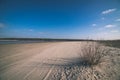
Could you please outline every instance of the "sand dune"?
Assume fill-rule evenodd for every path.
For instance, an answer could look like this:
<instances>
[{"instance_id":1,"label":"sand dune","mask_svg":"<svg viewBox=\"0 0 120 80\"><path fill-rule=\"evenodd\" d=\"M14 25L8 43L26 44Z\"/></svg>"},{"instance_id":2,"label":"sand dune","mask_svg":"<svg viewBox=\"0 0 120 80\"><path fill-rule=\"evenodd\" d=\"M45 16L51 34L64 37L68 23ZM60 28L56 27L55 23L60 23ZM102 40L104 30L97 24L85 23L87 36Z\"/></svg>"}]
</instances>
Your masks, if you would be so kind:
<instances>
[{"instance_id":1,"label":"sand dune","mask_svg":"<svg viewBox=\"0 0 120 80\"><path fill-rule=\"evenodd\" d=\"M0 45L0 80L79 80L84 79L84 77L88 79L88 80L91 79L91 76L89 75L91 71L91 69L90 68L86 68L78 64L77 62L79 62L79 57L78 53L80 53L80 47L82 47L83 42L55 42L53 43L40 43L22 44L12 44ZM104 73L104 70L101 70L101 67L100 68L96 68L102 71L100 72ZM95 78L98 80L101 78L97 77ZM99 76L102 77L102 75ZM82 74L82 78L81 76Z\"/></svg>"}]
</instances>

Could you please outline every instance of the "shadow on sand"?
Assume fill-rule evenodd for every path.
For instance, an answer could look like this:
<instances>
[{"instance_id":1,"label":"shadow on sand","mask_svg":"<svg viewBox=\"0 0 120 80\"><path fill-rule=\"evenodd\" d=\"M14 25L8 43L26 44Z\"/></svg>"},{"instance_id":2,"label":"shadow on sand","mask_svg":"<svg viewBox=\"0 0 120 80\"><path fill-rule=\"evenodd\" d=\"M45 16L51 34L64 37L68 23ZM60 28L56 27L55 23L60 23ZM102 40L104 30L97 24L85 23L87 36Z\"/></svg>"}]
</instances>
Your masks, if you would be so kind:
<instances>
[{"instance_id":1,"label":"shadow on sand","mask_svg":"<svg viewBox=\"0 0 120 80\"><path fill-rule=\"evenodd\" d=\"M89 65L85 62L79 58L60 58L58 59L49 59L49 62L43 62L42 66L43 65L44 66L48 66L61 67L71 67L71 68L76 66L81 67L89 67Z\"/></svg>"}]
</instances>

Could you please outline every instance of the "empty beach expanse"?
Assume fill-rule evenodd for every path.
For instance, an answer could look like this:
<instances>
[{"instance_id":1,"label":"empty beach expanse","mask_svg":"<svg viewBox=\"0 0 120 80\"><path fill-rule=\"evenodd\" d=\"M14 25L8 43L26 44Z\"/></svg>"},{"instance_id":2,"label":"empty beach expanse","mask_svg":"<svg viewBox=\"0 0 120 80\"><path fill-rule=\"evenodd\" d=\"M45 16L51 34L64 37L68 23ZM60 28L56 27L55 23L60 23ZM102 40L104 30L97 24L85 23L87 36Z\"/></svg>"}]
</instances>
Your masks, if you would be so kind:
<instances>
[{"instance_id":1,"label":"empty beach expanse","mask_svg":"<svg viewBox=\"0 0 120 80\"><path fill-rule=\"evenodd\" d=\"M85 79L89 80L93 79L94 80L119 80L120 78L120 73L119 75L120 69L120 61L120 50L119 48L107 47L104 48L109 49L109 53L104 56L103 58L104 62L97 65L93 67L93 71L90 66L84 66L84 65L80 63L80 50L86 42L69 42L65 41L67 42L54 42L40 43L36 43L18 44L1 44L0 47L0 80L85 80Z\"/></svg>"}]
</instances>

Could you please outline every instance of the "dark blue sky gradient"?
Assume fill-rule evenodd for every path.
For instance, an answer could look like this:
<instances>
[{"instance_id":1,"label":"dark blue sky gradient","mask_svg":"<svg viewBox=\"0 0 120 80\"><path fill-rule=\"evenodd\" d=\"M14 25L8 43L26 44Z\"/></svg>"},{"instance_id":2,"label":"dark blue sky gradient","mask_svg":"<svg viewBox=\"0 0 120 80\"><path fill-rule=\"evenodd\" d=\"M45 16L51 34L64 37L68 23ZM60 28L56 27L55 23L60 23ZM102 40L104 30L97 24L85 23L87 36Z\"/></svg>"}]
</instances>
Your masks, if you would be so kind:
<instances>
[{"instance_id":1,"label":"dark blue sky gradient","mask_svg":"<svg viewBox=\"0 0 120 80\"><path fill-rule=\"evenodd\" d=\"M97 24L99 28L105 26L103 25L112 24L114 23L109 23L114 19L120 18L119 16L120 10L120 0L0 0L0 23L5 25L4 28L2 28L0 29L1 33L0 37L36 37L63 38L85 38L90 37L90 36L95 34L96 28L93 28L92 24ZM113 9L113 8L117 9L116 12L106 15L102 15L101 12L109 9ZM110 19L105 21L100 20L103 17ZM103 38L105 37L101 36L97 38ZM98 36L93 36L90 38L96 37Z\"/></svg>"}]
</instances>

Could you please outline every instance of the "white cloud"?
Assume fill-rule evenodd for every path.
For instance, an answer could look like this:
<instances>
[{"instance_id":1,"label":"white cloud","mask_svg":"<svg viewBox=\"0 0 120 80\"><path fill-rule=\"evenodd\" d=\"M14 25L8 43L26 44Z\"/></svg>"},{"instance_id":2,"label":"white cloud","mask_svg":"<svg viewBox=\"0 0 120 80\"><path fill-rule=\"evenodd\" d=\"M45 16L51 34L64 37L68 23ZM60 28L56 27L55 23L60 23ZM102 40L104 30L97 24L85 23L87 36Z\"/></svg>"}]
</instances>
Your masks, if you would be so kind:
<instances>
[{"instance_id":1,"label":"white cloud","mask_svg":"<svg viewBox=\"0 0 120 80\"><path fill-rule=\"evenodd\" d=\"M120 21L120 19L115 20L118 21Z\"/></svg>"},{"instance_id":2,"label":"white cloud","mask_svg":"<svg viewBox=\"0 0 120 80\"><path fill-rule=\"evenodd\" d=\"M96 24L92 24L92 26L96 26Z\"/></svg>"},{"instance_id":3,"label":"white cloud","mask_svg":"<svg viewBox=\"0 0 120 80\"><path fill-rule=\"evenodd\" d=\"M117 30L113 30L110 32L115 33L120 32Z\"/></svg>"},{"instance_id":4,"label":"white cloud","mask_svg":"<svg viewBox=\"0 0 120 80\"><path fill-rule=\"evenodd\" d=\"M108 24L110 25L106 25L105 28L109 28L116 27L116 25L114 25Z\"/></svg>"},{"instance_id":5,"label":"white cloud","mask_svg":"<svg viewBox=\"0 0 120 80\"><path fill-rule=\"evenodd\" d=\"M0 28L3 28L5 25L2 23L0 23Z\"/></svg>"},{"instance_id":6,"label":"white cloud","mask_svg":"<svg viewBox=\"0 0 120 80\"><path fill-rule=\"evenodd\" d=\"M109 9L102 12L102 14L107 14L113 12L117 10L116 8L112 8L114 9Z\"/></svg>"}]
</instances>

